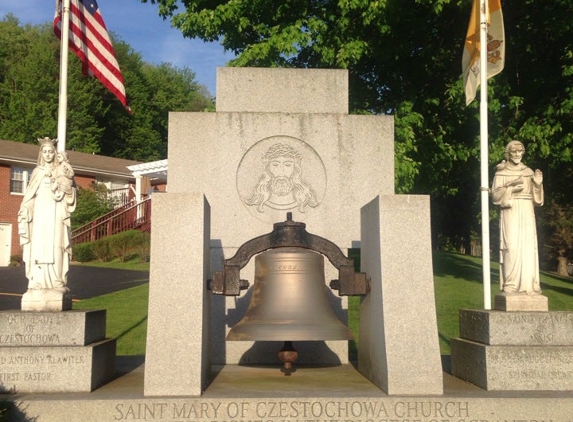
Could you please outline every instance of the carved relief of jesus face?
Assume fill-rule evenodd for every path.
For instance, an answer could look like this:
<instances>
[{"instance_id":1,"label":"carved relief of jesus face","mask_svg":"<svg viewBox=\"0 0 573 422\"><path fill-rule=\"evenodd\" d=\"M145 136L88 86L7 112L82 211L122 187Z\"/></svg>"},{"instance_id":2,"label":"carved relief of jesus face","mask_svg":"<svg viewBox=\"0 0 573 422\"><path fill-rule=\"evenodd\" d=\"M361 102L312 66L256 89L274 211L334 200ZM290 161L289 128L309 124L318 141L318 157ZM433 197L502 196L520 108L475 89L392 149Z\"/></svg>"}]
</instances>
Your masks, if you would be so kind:
<instances>
[{"instance_id":1,"label":"carved relief of jesus face","mask_svg":"<svg viewBox=\"0 0 573 422\"><path fill-rule=\"evenodd\" d=\"M42 153L42 157L45 163L52 163L54 160L55 155L55 151L53 147L48 145L44 145L42 148L41 153Z\"/></svg>"},{"instance_id":2,"label":"carved relief of jesus face","mask_svg":"<svg viewBox=\"0 0 573 422\"><path fill-rule=\"evenodd\" d=\"M274 219L278 215L277 211L296 209L301 213L318 206L320 202L312 185L316 184L320 189L320 199L324 194L326 182L324 166L317 153L309 145L298 139L286 136L273 136L262 140L252 146L243 158L237 172L237 188L244 203L257 217L266 212ZM257 176L257 168L262 170ZM303 162L305 171L303 176ZM309 184L308 179L313 180Z\"/></svg>"},{"instance_id":3,"label":"carved relief of jesus face","mask_svg":"<svg viewBox=\"0 0 573 422\"><path fill-rule=\"evenodd\" d=\"M269 170L275 178L290 178L294 171L295 163L293 158L289 157L283 157L277 157L270 161L269 166Z\"/></svg>"},{"instance_id":4,"label":"carved relief of jesus face","mask_svg":"<svg viewBox=\"0 0 573 422\"><path fill-rule=\"evenodd\" d=\"M293 190L293 184L291 178L294 172L295 167L295 163L293 158L285 156L277 157L271 160L268 165L268 169L272 176L271 186L270 187L273 194L282 197L288 195Z\"/></svg>"}]
</instances>

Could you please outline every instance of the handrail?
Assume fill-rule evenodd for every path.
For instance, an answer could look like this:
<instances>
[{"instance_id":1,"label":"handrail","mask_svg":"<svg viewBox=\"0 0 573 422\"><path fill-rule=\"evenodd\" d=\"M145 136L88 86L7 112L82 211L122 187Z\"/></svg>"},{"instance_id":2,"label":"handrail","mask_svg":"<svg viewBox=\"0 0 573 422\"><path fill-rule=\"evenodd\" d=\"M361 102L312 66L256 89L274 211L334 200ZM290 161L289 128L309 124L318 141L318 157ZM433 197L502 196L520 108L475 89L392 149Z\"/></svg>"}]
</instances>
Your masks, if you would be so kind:
<instances>
[{"instance_id":1,"label":"handrail","mask_svg":"<svg viewBox=\"0 0 573 422\"><path fill-rule=\"evenodd\" d=\"M139 228L145 231L149 231L151 219L151 197L149 197L138 203L135 200L112 211L73 231L71 241L72 245L89 242L93 242L101 238L108 236L127 230Z\"/></svg>"}]
</instances>

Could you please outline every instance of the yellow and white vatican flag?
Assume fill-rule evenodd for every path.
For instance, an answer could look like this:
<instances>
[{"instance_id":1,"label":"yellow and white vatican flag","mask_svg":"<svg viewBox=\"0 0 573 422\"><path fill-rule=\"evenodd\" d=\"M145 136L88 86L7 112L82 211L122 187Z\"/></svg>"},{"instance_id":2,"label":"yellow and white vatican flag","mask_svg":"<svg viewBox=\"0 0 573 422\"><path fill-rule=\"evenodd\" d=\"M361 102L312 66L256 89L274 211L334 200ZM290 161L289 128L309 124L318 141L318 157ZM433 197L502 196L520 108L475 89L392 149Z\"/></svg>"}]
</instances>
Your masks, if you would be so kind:
<instances>
[{"instance_id":1,"label":"yellow and white vatican flag","mask_svg":"<svg viewBox=\"0 0 573 422\"><path fill-rule=\"evenodd\" d=\"M504 66L505 56L505 41L503 19L501 5L501 0L474 0L468 29L463 52L462 63L463 79L466 97L466 105L469 105L475 98L477 89L480 84L480 54L487 54L487 79L501 72ZM480 40L481 18L483 15L487 16L487 37L486 48L482 49ZM485 13L481 13L481 8L486 8Z\"/></svg>"}]
</instances>

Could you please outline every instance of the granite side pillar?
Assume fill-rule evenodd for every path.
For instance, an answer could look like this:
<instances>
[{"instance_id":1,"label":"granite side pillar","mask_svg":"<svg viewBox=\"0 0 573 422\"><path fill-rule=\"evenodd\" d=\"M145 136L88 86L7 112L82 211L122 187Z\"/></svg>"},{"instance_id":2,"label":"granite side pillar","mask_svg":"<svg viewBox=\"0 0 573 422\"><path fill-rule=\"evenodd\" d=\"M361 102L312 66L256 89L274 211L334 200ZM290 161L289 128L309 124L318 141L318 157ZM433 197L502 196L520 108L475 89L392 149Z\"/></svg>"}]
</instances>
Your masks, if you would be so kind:
<instances>
[{"instance_id":1,"label":"granite side pillar","mask_svg":"<svg viewBox=\"0 0 573 422\"><path fill-rule=\"evenodd\" d=\"M209 247L210 225L210 207L203 194L166 193L154 195L151 244L150 281L148 322L144 390L145 396L200 396L207 382L210 369L209 346L209 328L210 294L207 290L207 280L210 275L210 254Z\"/></svg>"},{"instance_id":2,"label":"granite side pillar","mask_svg":"<svg viewBox=\"0 0 573 422\"><path fill-rule=\"evenodd\" d=\"M429 196L380 195L361 209L361 269L371 277L372 290L361 302L360 310L359 371L387 393L393 395L407 394L438 395L443 394L443 380L435 304L431 248Z\"/></svg>"}]
</instances>

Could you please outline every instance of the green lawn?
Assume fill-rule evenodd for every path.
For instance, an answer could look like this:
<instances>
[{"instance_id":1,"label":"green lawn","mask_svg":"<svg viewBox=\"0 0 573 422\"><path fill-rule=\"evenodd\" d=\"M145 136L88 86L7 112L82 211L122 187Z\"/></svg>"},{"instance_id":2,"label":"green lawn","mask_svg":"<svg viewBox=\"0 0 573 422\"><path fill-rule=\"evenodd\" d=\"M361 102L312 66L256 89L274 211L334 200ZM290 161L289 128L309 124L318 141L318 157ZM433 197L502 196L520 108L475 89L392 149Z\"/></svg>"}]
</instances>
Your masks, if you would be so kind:
<instances>
[{"instance_id":1,"label":"green lawn","mask_svg":"<svg viewBox=\"0 0 573 422\"><path fill-rule=\"evenodd\" d=\"M483 309L483 293L481 260L469 256L446 253L435 253L434 258L434 271L436 306L441 354L450 354L450 338L459 336L458 313L459 309ZM107 336L117 338L117 355L145 355L145 343L147 323L148 284L118 292L74 303L74 309L107 309ZM573 310L573 278L565 278L543 272L541 276L543 293L548 297L550 310ZM357 336L359 298L351 297L349 303L349 326ZM494 295L499 292L498 280L499 274L497 265L492 262L492 305ZM146 269L144 265L130 269ZM116 264L118 268L127 268L119 264ZM355 352L353 343L350 350Z\"/></svg>"},{"instance_id":2,"label":"green lawn","mask_svg":"<svg viewBox=\"0 0 573 422\"><path fill-rule=\"evenodd\" d=\"M117 338L117 355L144 355L146 339L149 284L145 284L135 287L105 295L73 303L73 309L107 309L107 321L106 334L108 338Z\"/></svg>"}]
</instances>

